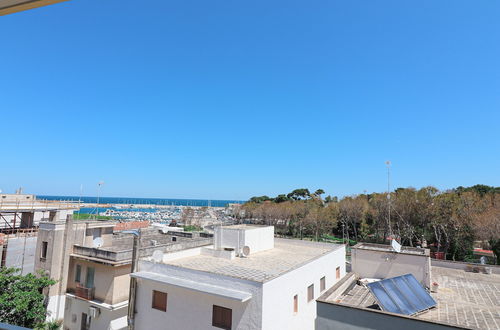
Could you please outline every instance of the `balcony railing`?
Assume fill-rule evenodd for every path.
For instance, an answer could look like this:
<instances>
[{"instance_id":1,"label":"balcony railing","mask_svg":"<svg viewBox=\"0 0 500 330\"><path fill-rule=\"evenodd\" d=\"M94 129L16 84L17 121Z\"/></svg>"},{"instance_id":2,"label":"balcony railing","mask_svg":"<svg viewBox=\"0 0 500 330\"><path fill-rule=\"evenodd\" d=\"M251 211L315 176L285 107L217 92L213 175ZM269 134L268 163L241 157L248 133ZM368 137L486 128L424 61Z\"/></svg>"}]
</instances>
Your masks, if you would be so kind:
<instances>
[{"instance_id":1,"label":"balcony railing","mask_svg":"<svg viewBox=\"0 0 500 330\"><path fill-rule=\"evenodd\" d=\"M94 288L88 288L84 286L80 285L76 285L78 286L74 289L74 294L79 297L88 300L93 300L94 298Z\"/></svg>"}]
</instances>

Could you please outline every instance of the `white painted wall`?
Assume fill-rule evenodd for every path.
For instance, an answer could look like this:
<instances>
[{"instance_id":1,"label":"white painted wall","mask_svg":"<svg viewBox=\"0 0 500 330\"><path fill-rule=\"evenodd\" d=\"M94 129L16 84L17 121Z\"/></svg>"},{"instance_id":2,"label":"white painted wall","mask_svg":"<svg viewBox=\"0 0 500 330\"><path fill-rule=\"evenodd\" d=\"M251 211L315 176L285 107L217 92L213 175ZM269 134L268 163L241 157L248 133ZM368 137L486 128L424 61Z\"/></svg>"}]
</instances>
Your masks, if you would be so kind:
<instances>
[{"instance_id":1,"label":"white painted wall","mask_svg":"<svg viewBox=\"0 0 500 330\"><path fill-rule=\"evenodd\" d=\"M169 261L187 257L199 255L201 254L201 250L206 247L200 248L202 247L196 247L198 248L187 249L163 254L163 262L169 262ZM208 246L205 248L213 248L213 246Z\"/></svg>"},{"instance_id":2,"label":"white painted wall","mask_svg":"<svg viewBox=\"0 0 500 330\"><path fill-rule=\"evenodd\" d=\"M300 330L314 329L314 324L316 317L316 300L320 295L331 287L345 275L345 246L344 246L303 266L287 273L264 284L263 293L263 325L262 329L271 330L275 329ZM307 288L314 283L314 299L308 303L307 299ZM298 313L295 314L293 310L293 296L298 294ZM325 290L320 292L320 278L325 276ZM340 267L340 279L336 279L336 267Z\"/></svg>"},{"instance_id":3,"label":"white painted wall","mask_svg":"<svg viewBox=\"0 0 500 330\"><path fill-rule=\"evenodd\" d=\"M352 249L352 270L362 278L388 278L403 275L410 273L414 275L417 280L427 287L430 287L431 270L430 257L425 255L417 255L392 252L361 249Z\"/></svg>"},{"instance_id":4,"label":"white painted wall","mask_svg":"<svg viewBox=\"0 0 500 330\"><path fill-rule=\"evenodd\" d=\"M66 300L66 296L63 294L64 295L59 295L49 296L48 298L47 313L48 311L47 320L48 321L60 320L64 318L65 304Z\"/></svg>"},{"instance_id":5,"label":"white painted wall","mask_svg":"<svg viewBox=\"0 0 500 330\"><path fill-rule=\"evenodd\" d=\"M64 328L72 330L80 330L82 313L89 315L89 306L97 306L100 310L100 315L96 318L91 318L90 326L90 330L107 330L111 321L127 315L127 308L128 304L116 304L120 306L114 309L104 308L85 300L68 296L66 300L66 307L64 315Z\"/></svg>"},{"instance_id":6,"label":"white painted wall","mask_svg":"<svg viewBox=\"0 0 500 330\"><path fill-rule=\"evenodd\" d=\"M274 248L274 226L249 226L245 228L245 226L238 225L231 228L231 226L225 227L215 227L214 232L215 248L219 249L227 247L234 248L237 253L245 246L249 246L251 253L254 253Z\"/></svg>"},{"instance_id":7,"label":"white painted wall","mask_svg":"<svg viewBox=\"0 0 500 330\"><path fill-rule=\"evenodd\" d=\"M274 226L268 226L262 228L246 230L244 233L244 245L241 246L246 245L250 247L250 253L255 253L261 251L268 250L274 248Z\"/></svg>"},{"instance_id":8,"label":"white painted wall","mask_svg":"<svg viewBox=\"0 0 500 330\"><path fill-rule=\"evenodd\" d=\"M232 309L232 329L260 329L262 325L261 305L262 301L262 284L214 274L186 269L163 264L157 264L141 261L139 270L170 275L208 284L218 285L223 287L252 293L252 298L248 301L243 303L228 299L152 281L139 279L137 288L136 307L137 311L135 325L135 330L163 329L167 326L172 329L188 329L192 330L221 329L212 326L212 312L213 304ZM151 308L152 300L152 289L168 293L167 311L164 312Z\"/></svg>"}]
</instances>

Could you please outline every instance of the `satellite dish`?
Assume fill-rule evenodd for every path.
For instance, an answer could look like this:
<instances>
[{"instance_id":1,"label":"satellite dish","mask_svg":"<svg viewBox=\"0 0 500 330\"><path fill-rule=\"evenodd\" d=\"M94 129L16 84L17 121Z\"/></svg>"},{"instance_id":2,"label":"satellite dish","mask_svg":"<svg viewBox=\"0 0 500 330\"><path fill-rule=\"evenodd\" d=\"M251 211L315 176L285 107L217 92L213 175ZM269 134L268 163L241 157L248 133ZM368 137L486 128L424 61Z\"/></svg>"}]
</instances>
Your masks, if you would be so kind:
<instances>
[{"instance_id":1,"label":"satellite dish","mask_svg":"<svg viewBox=\"0 0 500 330\"><path fill-rule=\"evenodd\" d=\"M99 248L103 246L103 241L101 237L98 237L93 240L93 247L95 248Z\"/></svg>"},{"instance_id":2,"label":"satellite dish","mask_svg":"<svg viewBox=\"0 0 500 330\"><path fill-rule=\"evenodd\" d=\"M163 252L160 250L155 250L152 255L153 260L156 262L161 262L163 259Z\"/></svg>"},{"instance_id":3,"label":"satellite dish","mask_svg":"<svg viewBox=\"0 0 500 330\"><path fill-rule=\"evenodd\" d=\"M161 230L163 234L167 234L169 231L170 230L166 227L162 227Z\"/></svg>"},{"instance_id":4,"label":"satellite dish","mask_svg":"<svg viewBox=\"0 0 500 330\"><path fill-rule=\"evenodd\" d=\"M391 243L392 248L397 252L401 252L401 246L394 238Z\"/></svg>"},{"instance_id":5,"label":"satellite dish","mask_svg":"<svg viewBox=\"0 0 500 330\"><path fill-rule=\"evenodd\" d=\"M242 250L242 255L244 256L248 256L250 253L250 247L248 246L244 246Z\"/></svg>"}]
</instances>

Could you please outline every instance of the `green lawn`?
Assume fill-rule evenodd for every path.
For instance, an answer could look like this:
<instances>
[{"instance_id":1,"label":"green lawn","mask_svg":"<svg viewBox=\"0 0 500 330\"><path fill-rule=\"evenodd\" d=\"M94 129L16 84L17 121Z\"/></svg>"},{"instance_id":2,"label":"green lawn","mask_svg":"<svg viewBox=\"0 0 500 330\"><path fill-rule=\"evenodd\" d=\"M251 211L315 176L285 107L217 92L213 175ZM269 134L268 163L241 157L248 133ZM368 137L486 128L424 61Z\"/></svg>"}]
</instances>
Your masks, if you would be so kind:
<instances>
[{"instance_id":1,"label":"green lawn","mask_svg":"<svg viewBox=\"0 0 500 330\"><path fill-rule=\"evenodd\" d=\"M74 215L73 213L73 219L76 220L90 220L94 219L101 220L111 220L114 219L110 216L100 216L102 215L97 216L93 214L89 214L83 213L79 214L75 213Z\"/></svg>"}]
</instances>

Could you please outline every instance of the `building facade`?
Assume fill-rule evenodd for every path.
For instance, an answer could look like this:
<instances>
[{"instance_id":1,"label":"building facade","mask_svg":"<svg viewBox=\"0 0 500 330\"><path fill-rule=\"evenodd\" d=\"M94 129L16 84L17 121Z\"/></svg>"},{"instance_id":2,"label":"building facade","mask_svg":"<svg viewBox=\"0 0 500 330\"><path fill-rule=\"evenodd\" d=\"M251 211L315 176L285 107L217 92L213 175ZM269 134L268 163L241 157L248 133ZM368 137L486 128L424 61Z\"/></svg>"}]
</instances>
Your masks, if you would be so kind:
<instances>
[{"instance_id":1,"label":"building facade","mask_svg":"<svg viewBox=\"0 0 500 330\"><path fill-rule=\"evenodd\" d=\"M56 284L48 289L48 320L64 320L63 329L82 330L121 329L127 328L127 313L133 246L133 236L127 232L132 226L125 226L114 221L86 220L73 220L70 215L63 219L55 216L54 221L40 222L39 237L37 243L37 257L35 269L42 270L49 276L57 280ZM213 244L211 236L198 233L168 232L152 227L144 228L143 223L138 223L140 228L139 253L141 257L151 256L156 250L164 253Z\"/></svg>"}]
</instances>

